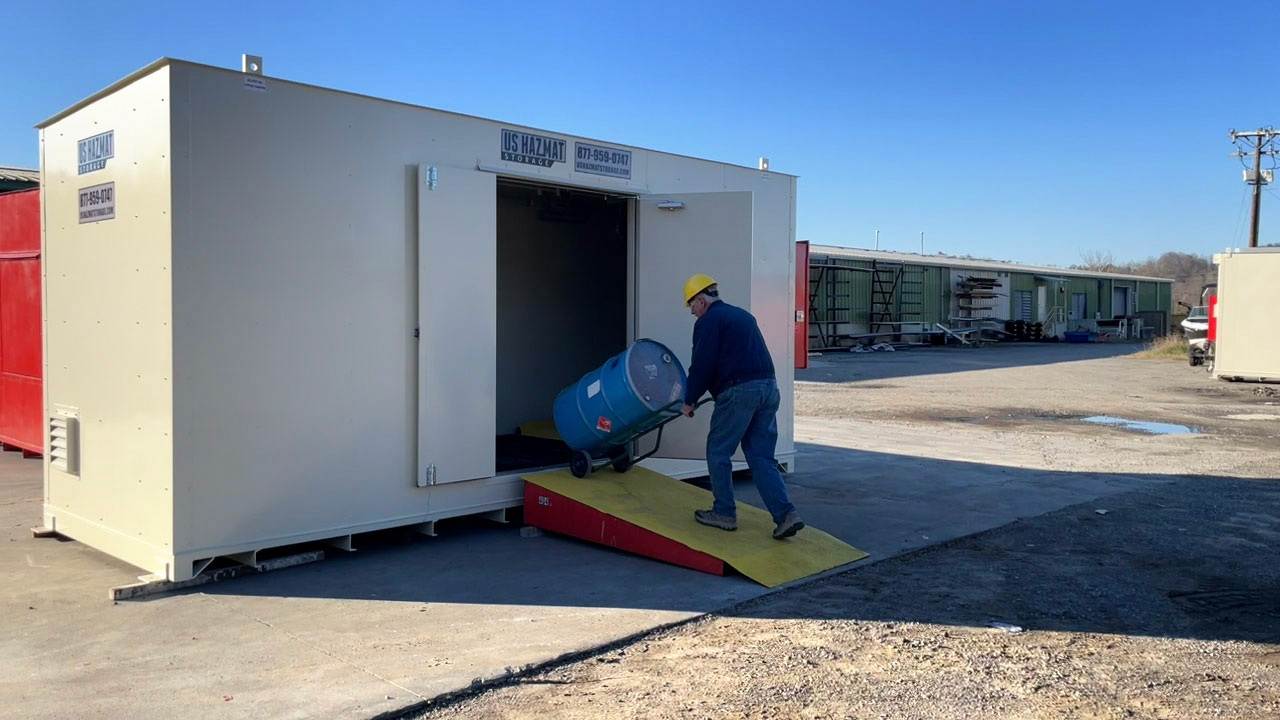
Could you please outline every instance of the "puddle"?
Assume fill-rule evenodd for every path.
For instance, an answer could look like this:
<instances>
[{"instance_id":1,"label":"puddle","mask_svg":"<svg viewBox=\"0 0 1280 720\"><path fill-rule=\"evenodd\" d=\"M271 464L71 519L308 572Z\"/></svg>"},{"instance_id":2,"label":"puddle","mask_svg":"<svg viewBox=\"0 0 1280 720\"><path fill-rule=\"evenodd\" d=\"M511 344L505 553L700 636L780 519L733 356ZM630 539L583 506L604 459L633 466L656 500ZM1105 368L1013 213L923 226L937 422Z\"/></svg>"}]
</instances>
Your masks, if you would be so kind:
<instances>
[{"instance_id":1,"label":"puddle","mask_svg":"<svg viewBox=\"0 0 1280 720\"><path fill-rule=\"evenodd\" d=\"M1008 413L996 412L989 415L981 416L921 416L930 421L982 425L987 424L1016 424L1023 421L1061 423L1086 423L1092 425L1103 425L1150 435L1200 435L1202 430L1193 427L1175 424L1144 421L1108 416L1092 416L1046 413Z\"/></svg>"},{"instance_id":2,"label":"puddle","mask_svg":"<svg viewBox=\"0 0 1280 720\"><path fill-rule=\"evenodd\" d=\"M1197 434L1199 431L1187 426L1174 424L1132 420L1108 416L1092 416L1081 418L1083 422L1094 424L1113 426L1144 433L1158 435Z\"/></svg>"}]
</instances>

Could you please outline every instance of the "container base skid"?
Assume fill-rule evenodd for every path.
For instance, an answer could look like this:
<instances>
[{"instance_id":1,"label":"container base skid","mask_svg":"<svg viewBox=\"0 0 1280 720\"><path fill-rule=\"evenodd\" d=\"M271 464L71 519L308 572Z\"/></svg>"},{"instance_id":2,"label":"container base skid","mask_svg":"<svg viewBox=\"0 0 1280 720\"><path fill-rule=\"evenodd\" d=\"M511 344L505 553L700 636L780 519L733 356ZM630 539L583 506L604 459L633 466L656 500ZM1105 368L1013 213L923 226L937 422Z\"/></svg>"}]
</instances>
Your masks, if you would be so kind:
<instances>
[{"instance_id":1,"label":"container base skid","mask_svg":"<svg viewBox=\"0 0 1280 720\"><path fill-rule=\"evenodd\" d=\"M7 442L0 439L0 451L7 452L21 452L24 459L42 458L43 454L41 450L29 444L14 442Z\"/></svg>"},{"instance_id":2,"label":"container base skid","mask_svg":"<svg viewBox=\"0 0 1280 720\"><path fill-rule=\"evenodd\" d=\"M332 529L299 535L265 538L255 541L177 554L169 553L137 539L130 538L100 524L61 509L46 505L43 526L31 529L35 537L65 537L87 545L146 571L144 585L158 582L181 583L217 572L220 579L238 576L248 570L260 569L266 563L276 563L286 557L317 551L355 551L359 534L399 528L435 537L437 523L443 520L466 517L475 517L506 524L508 510L523 505L523 481L516 473L489 479L485 499L474 504L439 513L405 517ZM225 569L238 566L240 570L228 573Z\"/></svg>"},{"instance_id":3,"label":"container base skid","mask_svg":"<svg viewBox=\"0 0 1280 720\"><path fill-rule=\"evenodd\" d=\"M203 571L190 579L181 581L170 581L158 575L140 576L139 582L109 588L108 599L115 602L158 595L252 574L257 574L284 569L323 560L326 553L317 550L280 557L252 565L234 564Z\"/></svg>"}]
</instances>

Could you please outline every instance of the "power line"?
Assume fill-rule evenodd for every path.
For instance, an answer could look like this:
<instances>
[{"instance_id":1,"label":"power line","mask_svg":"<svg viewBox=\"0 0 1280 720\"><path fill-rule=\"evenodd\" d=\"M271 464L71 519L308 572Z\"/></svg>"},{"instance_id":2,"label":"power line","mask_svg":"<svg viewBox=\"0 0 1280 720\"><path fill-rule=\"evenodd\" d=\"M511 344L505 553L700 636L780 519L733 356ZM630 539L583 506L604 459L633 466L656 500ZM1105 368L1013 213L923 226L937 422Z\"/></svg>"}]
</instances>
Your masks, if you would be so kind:
<instances>
[{"instance_id":1,"label":"power line","mask_svg":"<svg viewBox=\"0 0 1280 720\"><path fill-rule=\"evenodd\" d=\"M1242 190L1236 223L1231 236L1231 241L1233 246L1237 244L1242 230L1242 222L1246 200L1248 196L1248 189L1247 186Z\"/></svg>"}]
</instances>

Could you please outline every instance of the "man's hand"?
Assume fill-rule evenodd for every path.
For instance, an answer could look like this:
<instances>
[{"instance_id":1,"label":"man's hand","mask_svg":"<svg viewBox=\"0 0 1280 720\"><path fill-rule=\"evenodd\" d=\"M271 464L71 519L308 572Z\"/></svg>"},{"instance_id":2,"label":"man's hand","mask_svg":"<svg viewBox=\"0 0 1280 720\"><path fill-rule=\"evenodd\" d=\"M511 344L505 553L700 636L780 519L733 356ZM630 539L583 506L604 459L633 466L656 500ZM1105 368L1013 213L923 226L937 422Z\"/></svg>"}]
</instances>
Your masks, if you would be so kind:
<instances>
[{"instance_id":1,"label":"man's hand","mask_svg":"<svg viewBox=\"0 0 1280 720\"><path fill-rule=\"evenodd\" d=\"M694 416L695 407L686 403L681 407L681 413L685 416L691 418Z\"/></svg>"}]
</instances>

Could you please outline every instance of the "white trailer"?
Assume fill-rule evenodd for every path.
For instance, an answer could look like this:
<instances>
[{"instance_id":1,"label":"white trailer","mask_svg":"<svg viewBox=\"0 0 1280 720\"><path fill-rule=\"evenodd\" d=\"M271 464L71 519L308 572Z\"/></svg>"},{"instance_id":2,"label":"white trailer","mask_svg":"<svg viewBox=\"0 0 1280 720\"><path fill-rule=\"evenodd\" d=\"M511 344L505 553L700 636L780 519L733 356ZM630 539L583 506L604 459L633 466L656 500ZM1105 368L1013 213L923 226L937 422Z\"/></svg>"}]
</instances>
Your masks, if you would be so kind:
<instances>
[{"instance_id":1,"label":"white trailer","mask_svg":"<svg viewBox=\"0 0 1280 720\"><path fill-rule=\"evenodd\" d=\"M656 338L689 360L692 320L679 292L693 271L715 276L727 301L747 307L760 319L782 386L778 459L789 467L794 459L792 387L796 178L766 169L735 166L472 117L263 76L247 62L241 72L163 58L41 124L47 442L44 525L168 580L187 580L221 556L252 563L260 550L407 525L430 533L440 518L502 511L522 502L521 458L504 457L497 442L523 424L549 419L555 393L639 337ZM652 468L678 476L703 475L707 413L670 425Z\"/></svg>"},{"instance_id":2,"label":"white trailer","mask_svg":"<svg viewBox=\"0 0 1280 720\"><path fill-rule=\"evenodd\" d=\"M1213 375L1216 379L1280 382L1280 335L1277 331L1276 313L1280 306L1280 248L1245 248L1214 255L1213 260L1218 267L1217 296L1213 311L1216 336L1213 341Z\"/></svg>"}]
</instances>

